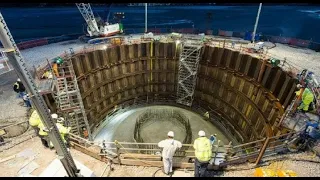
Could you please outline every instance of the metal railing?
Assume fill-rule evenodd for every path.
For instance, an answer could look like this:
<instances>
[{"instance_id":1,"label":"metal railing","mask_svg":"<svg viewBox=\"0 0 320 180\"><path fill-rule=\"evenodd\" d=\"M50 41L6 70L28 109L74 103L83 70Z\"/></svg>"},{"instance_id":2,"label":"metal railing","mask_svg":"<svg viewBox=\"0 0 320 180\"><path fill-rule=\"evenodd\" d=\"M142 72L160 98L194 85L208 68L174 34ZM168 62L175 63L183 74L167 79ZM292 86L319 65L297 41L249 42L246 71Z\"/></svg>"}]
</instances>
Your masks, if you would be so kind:
<instances>
[{"instance_id":1,"label":"metal railing","mask_svg":"<svg viewBox=\"0 0 320 180\"><path fill-rule=\"evenodd\" d=\"M234 164L243 163L248 161L253 162L258 165L264 157L272 156L287 149L287 143L295 136L295 132L285 134L271 137L267 137L263 139L250 142L234 146L230 143L227 145L223 145L218 143L213 145L212 152L212 158L215 158L217 154L222 153L226 153L226 158L225 162L221 163L221 166L229 165ZM120 161L121 154L146 154L151 155L160 156L161 149L157 145L157 143L147 143L125 142L95 142L89 141L78 136L70 134L70 141L78 145L87 149L92 146L100 147L100 156L108 155L112 155ZM193 144L183 144L181 149L177 150L174 157L179 157L193 159L195 152L193 148Z\"/></svg>"}]
</instances>

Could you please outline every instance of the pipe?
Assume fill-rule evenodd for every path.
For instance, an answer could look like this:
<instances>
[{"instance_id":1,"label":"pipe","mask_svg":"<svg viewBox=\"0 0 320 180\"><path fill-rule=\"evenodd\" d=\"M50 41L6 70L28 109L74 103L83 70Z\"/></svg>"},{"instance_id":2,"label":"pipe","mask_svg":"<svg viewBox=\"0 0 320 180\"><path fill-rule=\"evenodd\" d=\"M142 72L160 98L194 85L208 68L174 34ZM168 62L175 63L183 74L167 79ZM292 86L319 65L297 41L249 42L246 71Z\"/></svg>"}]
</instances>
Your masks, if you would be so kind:
<instances>
[{"instance_id":1,"label":"pipe","mask_svg":"<svg viewBox=\"0 0 320 180\"><path fill-rule=\"evenodd\" d=\"M262 3L260 3L257 15L255 24L253 33L252 38L252 43L256 42L255 41L255 36L258 23L261 10Z\"/></svg>"},{"instance_id":2,"label":"pipe","mask_svg":"<svg viewBox=\"0 0 320 180\"><path fill-rule=\"evenodd\" d=\"M147 33L147 3L145 3L145 33Z\"/></svg>"}]
</instances>

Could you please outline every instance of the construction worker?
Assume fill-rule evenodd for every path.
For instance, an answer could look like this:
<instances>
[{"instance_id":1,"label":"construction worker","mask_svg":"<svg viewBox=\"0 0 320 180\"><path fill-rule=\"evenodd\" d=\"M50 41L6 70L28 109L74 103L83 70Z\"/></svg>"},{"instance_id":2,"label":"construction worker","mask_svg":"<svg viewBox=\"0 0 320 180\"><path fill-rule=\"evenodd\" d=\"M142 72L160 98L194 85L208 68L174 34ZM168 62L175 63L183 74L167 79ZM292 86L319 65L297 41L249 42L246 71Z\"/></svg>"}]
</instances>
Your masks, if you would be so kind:
<instances>
[{"instance_id":1,"label":"construction worker","mask_svg":"<svg viewBox=\"0 0 320 180\"><path fill-rule=\"evenodd\" d=\"M169 131L167 135L168 137L168 138L159 142L158 145L160 148L164 148L162 150L162 157L164 168L163 167L163 172L167 175L169 175L169 172L172 176L172 169L173 157L177 149L181 148L182 146L181 142L173 139L174 137L174 133L173 131Z\"/></svg>"},{"instance_id":2,"label":"construction worker","mask_svg":"<svg viewBox=\"0 0 320 180\"><path fill-rule=\"evenodd\" d=\"M194 141L194 145L193 146L195 150L195 157L196 155L195 161L195 165L194 176L197 177L205 177L206 170L212 155L212 146L210 140L206 137L205 136L205 132L202 130L200 130L198 134L200 136Z\"/></svg>"},{"instance_id":3,"label":"construction worker","mask_svg":"<svg viewBox=\"0 0 320 180\"><path fill-rule=\"evenodd\" d=\"M24 94L23 97L23 99L26 105L26 107L31 108L32 107L31 104L29 97L29 95L28 94Z\"/></svg>"},{"instance_id":4,"label":"construction worker","mask_svg":"<svg viewBox=\"0 0 320 180\"><path fill-rule=\"evenodd\" d=\"M312 92L309 88L305 87L305 88L302 95L301 99L302 99L300 106L296 109L301 110L304 112L307 112L309 109L310 104L313 102L314 98L314 96ZM301 87L302 88L304 87L300 84L298 84L297 87L299 90L300 91L296 91L296 95L299 96L301 91Z\"/></svg>"},{"instance_id":5,"label":"construction worker","mask_svg":"<svg viewBox=\"0 0 320 180\"><path fill-rule=\"evenodd\" d=\"M63 124L64 124L64 118L62 117L58 118L57 117L57 121L56 125L60 133L61 137L63 141L63 142L67 144L66 137L69 133L71 129L71 127L66 128Z\"/></svg>"},{"instance_id":6,"label":"construction worker","mask_svg":"<svg viewBox=\"0 0 320 180\"><path fill-rule=\"evenodd\" d=\"M55 113L51 114L52 121L53 120L56 124L58 117L59 116Z\"/></svg>"},{"instance_id":7,"label":"construction worker","mask_svg":"<svg viewBox=\"0 0 320 180\"><path fill-rule=\"evenodd\" d=\"M15 82L13 86L13 89L17 94L18 92L19 98L22 98L26 107L28 106L28 104L24 98L24 97L26 94L25 90L26 91L25 87L21 81L19 77L16 82Z\"/></svg>"},{"instance_id":8,"label":"construction worker","mask_svg":"<svg viewBox=\"0 0 320 180\"><path fill-rule=\"evenodd\" d=\"M233 40L232 43L231 47L234 49L235 47L235 42Z\"/></svg>"},{"instance_id":9,"label":"construction worker","mask_svg":"<svg viewBox=\"0 0 320 180\"><path fill-rule=\"evenodd\" d=\"M37 111L38 110L34 110L31 115L29 119L29 124L35 131L38 136L39 136L39 127L38 127L41 122L40 116L39 115ZM50 109L48 109L48 110L50 114Z\"/></svg>"},{"instance_id":10,"label":"construction worker","mask_svg":"<svg viewBox=\"0 0 320 180\"><path fill-rule=\"evenodd\" d=\"M52 66L53 71L56 77L59 77L58 67L58 63L56 62L54 62Z\"/></svg>"},{"instance_id":11,"label":"construction worker","mask_svg":"<svg viewBox=\"0 0 320 180\"><path fill-rule=\"evenodd\" d=\"M48 135L48 130L40 120L39 126L38 124L39 132L39 136L41 139L42 144L46 147L49 148L50 142ZM51 146L50 148L52 148Z\"/></svg>"},{"instance_id":12,"label":"construction worker","mask_svg":"<svg viewBox=\"0 0 320 180\"><path fill-rule=\"evenodd\" d=\"M46 70L48 71L45 71L43 75L42 74L41 79L52 79L53 77L53 75L51 71L50 70Z\"/></svg>"},{"instance_id":13,"label":"construction worker","mask_svg":"<svg viewBox=\"0 0 320 180\"><path fill-rule=\"evenodd\" d=\"M204 115L204 117L207 119L205 120L209 120L210 116L209 112L207 111Z\"/></svg>"},{"instance_id":14,"label":"construction worker","mask_svg":"<svg viewBox=\"0 0 320 180\"><path fill-rule=\"evenodd\" d=\"M83 134L84 138L88 138L88 132L86 128L84 127L81 129L83 130Z\"/></svg>"},{"instance_id":15,"label":"construction worker","mask_svg":"<svg viewBox=\"0 0 320 180\"><path fill-rule=\"evenodd\" d=\"M210 138L211 145L213 145L216 140L216 138L217 134L213 134L215 135L211 135Z\"/></svg>"},{"instance_id":16,"label":"construction worker","mask_svg":"<svg viewBox=\"0 0 320 180\"><path fill-rule=\"evenodd\" d=\"M41 122L40 116L39 115L37 111L35 110L34 110L31 115L29 119L29 125L33 128L37 135L39 135L39 129L38 127Z\"/></svg>"}]
</instances>

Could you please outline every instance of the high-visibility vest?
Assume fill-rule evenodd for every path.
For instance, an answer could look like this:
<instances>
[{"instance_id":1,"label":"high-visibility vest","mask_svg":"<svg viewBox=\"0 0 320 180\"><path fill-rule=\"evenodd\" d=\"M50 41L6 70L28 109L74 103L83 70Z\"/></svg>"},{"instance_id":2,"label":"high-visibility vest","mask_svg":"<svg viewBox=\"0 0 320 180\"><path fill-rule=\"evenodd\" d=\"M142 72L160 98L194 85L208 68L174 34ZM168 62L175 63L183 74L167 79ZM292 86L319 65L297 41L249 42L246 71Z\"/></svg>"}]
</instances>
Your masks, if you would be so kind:
<instances>
[{"instance_id":1,"label":"high-visibility vest","mask_svg":"<svg viewBox=\"0 0 320 180\"><path fill-rule=\"evenodd\" d=\"M197 159L201 162L208 162L212 157L212 147L211 143L209 139L205 137L199 137L201 138L197 138L194 142L194 144L193 146L195 150L195 155Z\"/></svg>"},{"instance_id":2,"label":"high-visibility vest","mask_svg":"<svg viewBox=\"0 0 320 180\"><path fill-rule=\"evenodd\" d=\"M72 127L69 127L67 128L60 123L56 123L56 125L58 129L62 139L63 139L64 142L66 142L65 137L65 135L69 133L71 128Z\"/></svg>"},{"instance_id":3,"label":"high-visibility vest","mask_svg":"<svg viewBox=\"0 0 320 180\"><path fill-rule=\"evenodd\" d=\"M309 88L305 88L304 93L302 95L302 100L305 104L309 104L313 101L314 97L314 96L312 92Z\"/></svg>"},{"instance_id":4,"label":"high-visibility vest","mask_svg":"<svg viewBox=\"0 0 320 180\"><path fill-rule=\"evenodd\" d=\"M40 124L41 120L39 115L36 110L34 110L29 119L29 124L32 126L38 126Z\"/></svg>"},{"instance_id":5,"label":"high-visibility vest","mask_svg":"<svg viewBox=\"0 0 320 180\"><path fill-rule=\"evenodd\" d=\"M39 135L43 136L47 136L49 134L43 130L46 128L42 122L40 122L38 126L39 130Z\"/></svg>"},{"instance_id":6,"label":"high-visibility vest","mask_svg":"<svg viewBox=\"0 0 320 180\"><path fill-rule=\"evenodd\" d=\"M83 132L84 137L87 138L88 136L88 132L89 131L85 130Z\"/></svg>"},{"instance_id":7,"label":"high-visibility vest","mask_svg":"<svg viewBox=\"0 0 320 180\"><path fill-rule=\"evenodd\" d=\"M19 84L20 83L16 82L15 81L14 86L16 85L18 90L19 88Z\"/></svg>"},{"instance_id":8,"label":"high-visibility vest","mask_svg":"<svg viewBox=\"0 0 320 180\"><path fill-rule=\"evenodd\" d=\"M59 78L58 66L57 62L56 64L55 62L52 66L54 72L57 78L58 76Z\"/></svg>"}]
</instances>

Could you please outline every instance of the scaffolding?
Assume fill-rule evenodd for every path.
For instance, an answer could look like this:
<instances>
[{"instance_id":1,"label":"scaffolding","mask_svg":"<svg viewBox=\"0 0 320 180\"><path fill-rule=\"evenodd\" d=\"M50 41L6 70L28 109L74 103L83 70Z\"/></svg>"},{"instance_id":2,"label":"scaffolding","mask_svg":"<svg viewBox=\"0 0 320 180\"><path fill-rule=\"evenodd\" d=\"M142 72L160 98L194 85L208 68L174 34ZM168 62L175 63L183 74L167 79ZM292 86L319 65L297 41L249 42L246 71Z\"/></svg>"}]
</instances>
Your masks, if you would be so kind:
<instances>
[{"instance_id":1,"label":"scaffolding","mask_svg":"<svg viewBox=\"0 0 320 180\"><path fill-rule=\"evenodd\" d=\"M86 114L84 108L79 88L78 87L77 81L72 64L72 60L68 57L63 64L58 67L59 77L56 78L56 86L57 92L55 97L56 99L57 107L59 112L65 115L67 122L69 127L72 127L70 132L74 134L79 136L84 137L84 128L86 128L88 135L89 140L91 140L91 133Z\"/></svg>"},{"instance_id":2,"label":"scaffolding","mask_svg":"<svg viewBox=\"0 0 320 180\"><path fill-rule=\"evenodd\" d=\"M191 106L193 101L194 89L195 89L198 70L198 67L200 59L201 51L203 44L202 37L200 36L190 35L184 37L180 53L179 64L178 80L177 93L177 97L176 102L187 106Z\"/></svg>"}]
</instances>

